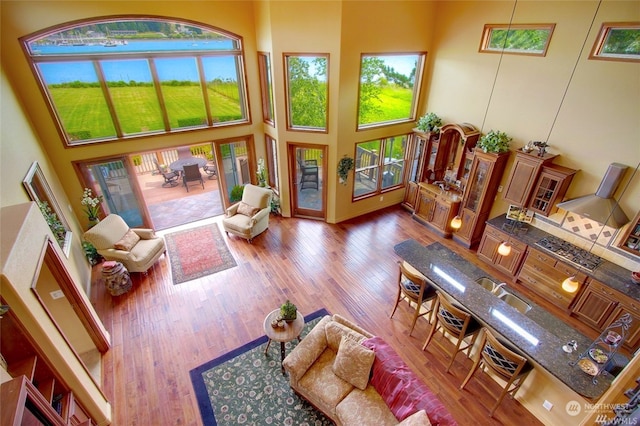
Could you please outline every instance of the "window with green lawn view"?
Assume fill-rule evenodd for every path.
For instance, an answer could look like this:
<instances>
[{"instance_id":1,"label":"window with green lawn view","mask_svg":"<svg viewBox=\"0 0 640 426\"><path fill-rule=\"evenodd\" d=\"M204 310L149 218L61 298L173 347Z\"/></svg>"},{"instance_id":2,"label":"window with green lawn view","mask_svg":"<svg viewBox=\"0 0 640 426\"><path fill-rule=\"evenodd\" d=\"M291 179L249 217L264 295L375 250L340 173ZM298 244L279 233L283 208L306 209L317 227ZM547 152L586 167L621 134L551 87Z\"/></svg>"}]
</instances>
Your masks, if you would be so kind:
<instances>
[{"instance_id":1,"label":"window with green lawn view","mask_svg":"<svg viewBox=\"0 0 640 426\"><path fill-rule=\"evenodd\" d=\"M69 26L48 29L22 39L28 56L51 105L57 124L68 146L188 129L213 127L248 122L244 69L241 38L225 31L193 23L136 17L128 19L86 21Z\"/></svg>"},{"instance_id":2,"label":"window with green lawn view","mask_svg":"<svg viewBox=\"0 0 640 426\"><path fill-rule=\"evenodd\" d=\"M358 110L358 130L377 126L411 121L415 121L418 97L426 54L422 53L409 53L407 54L363 54L361 58L359 97Z\"/></svg>"},{"instance_id":3,"label":"window with green lawn view","mask_svg":"<svg viewBox=\"0 0 640 426\"><path fill-rule=\"evenodd\" d=\"M286 73L287 127L292 130L327 132L328 104L328 65L329 58L328 54L321 55L315 54L284 54L285 69Z\"/></svg>"},{"instance_id":4,"label":"window with green lawn view","mask_svg":"<svg viewBox=\"0 0 640 426\"><path fill-rule=\"evenodd\" d=\"M500 53L539 56L545 56L556 24L487 24L484 26L480 48L480 52L487 53Z\"/></svg>"},{"instance_id":5,"label":"window with green lawn view","mask_svg":"<svg viewBox=\"0 0 640 426\"><path fill-rule=\"evenodd\" d=\"M409 135L401 135L359 143L356 147L355 164L355 175L353 193L353 199L365 198L388 190L403 186L405 182L405 171L406 157Z\"/></svg>"}]
</instances>

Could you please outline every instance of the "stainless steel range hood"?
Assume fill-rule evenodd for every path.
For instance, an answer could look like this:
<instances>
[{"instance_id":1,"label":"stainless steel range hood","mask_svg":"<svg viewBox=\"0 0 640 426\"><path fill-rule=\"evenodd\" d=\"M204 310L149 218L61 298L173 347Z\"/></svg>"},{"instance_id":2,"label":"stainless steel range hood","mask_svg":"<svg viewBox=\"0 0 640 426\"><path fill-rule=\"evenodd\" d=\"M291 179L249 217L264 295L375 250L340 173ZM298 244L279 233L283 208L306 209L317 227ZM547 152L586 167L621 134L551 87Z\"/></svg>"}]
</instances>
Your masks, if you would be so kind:
<instances>
[{"instance_id":1,"label":"stainless steel range hood","mask_svg":"<svg viewBox=\"0 0 640 426\"><path fill-rule=\"evenodd\" d=\"M618 163L611 163L596 193L560 203L556 206L560 208L614 228L620 228L630 221L630 220L622 210L613 196L627 168L625 165Z\"/></svg>"}]
</instances>

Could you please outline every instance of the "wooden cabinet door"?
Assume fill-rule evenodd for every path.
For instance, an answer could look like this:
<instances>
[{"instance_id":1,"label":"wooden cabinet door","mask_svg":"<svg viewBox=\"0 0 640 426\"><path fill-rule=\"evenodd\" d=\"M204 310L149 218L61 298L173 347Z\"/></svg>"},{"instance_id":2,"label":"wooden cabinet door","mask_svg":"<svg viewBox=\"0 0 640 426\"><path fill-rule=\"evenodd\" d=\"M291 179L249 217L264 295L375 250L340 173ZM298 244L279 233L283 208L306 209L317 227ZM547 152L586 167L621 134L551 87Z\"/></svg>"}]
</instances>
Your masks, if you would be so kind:
<instances>
[{"instance_id":1,"label":"wooden cabinet door","mask_svg":"<svg viewBox=\"0 0 640 426\"><path fill-rule=\"evenodd\" d=\"M402 205L411 211L414 211L416 206L419 189L419 187L417 183L413 181L409 181L407 185Z\"/></svg>"},{"instance_id":2,"label":"wooden cabinet door","mask_svg":"<svg viewBox=\"0 0 640 426\"><path fill-rule=\"evenodd\" d=\"M527 245L509 237L508 241L511 246L511 252L508 256L503 256L497 253L497 248L496 251L495 264L497 268L507 273L512 276L515 276L518 272L526 251Z\"/></svg>"},{"instance_id":3,"label":"wooden cabinet door","mask_svg":"<svg viewBox=\"0 0 640 426\"><path fill-rule=\"evenodd\" d=\"M478 247L477 254L480 259L490 264L494 264L497 254L497 248L502 242L506 240L506 235L492 226L487 226Z\"/></svg>"},{"instance_id":4,"label":"wooden cabinet door","mask_svg":"<svg viewBox=\"0 0 640 426\"><path fill-rule=\"evenodd\" d=\"M435 197L429 192L424 190L420 190L418 194L418 199L415 212L415 215L426 221L430 221L433 216L433 212L435 207Z\"/></svg>"},{"instance_id":5,"label":"wooden cabinet door","mask_svg":"<svg viewBox=\"0 0 640 426\"><path fill-rule=\"evenodd\" d=\"M609 319L611 314L618 304L614 297L614 293L603 284L593 279L586 287L573 308L571 314L592 327L597 330L601 330Z\"/></svg>"},{"instance_id":6,"label":"wooden cabinet door","mask_svg":"<svg viewBox=\"0 0 640 426\"><path fill-rule=\"evenodd\" d=\"M539 177L533 190L532 196L528 208L537 213L548 216L558 210L556 205L564 196L571 182L573 175L578 171L560 166L554 165L552 166L543 166Z\"/></svg>"},{"instance_id":7,"label":"wooden cabinet door","mask_svg":"<svg viewBox=\"0 0 640 426\"><path fill-rule=\"evenodd\" d=\"M450 207L448 204L441 202L436 202L431 222L438 228L445 232L448 230L448 220L450 211Z\"/></svg>"}]
</instances>

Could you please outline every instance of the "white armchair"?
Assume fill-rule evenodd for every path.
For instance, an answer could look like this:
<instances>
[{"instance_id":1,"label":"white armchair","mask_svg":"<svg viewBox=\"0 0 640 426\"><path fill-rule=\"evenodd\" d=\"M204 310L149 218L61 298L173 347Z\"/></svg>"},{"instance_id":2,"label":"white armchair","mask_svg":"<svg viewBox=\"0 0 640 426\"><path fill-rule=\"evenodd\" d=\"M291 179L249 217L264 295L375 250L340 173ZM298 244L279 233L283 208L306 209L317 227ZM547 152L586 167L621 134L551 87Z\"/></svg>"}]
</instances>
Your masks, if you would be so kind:
<instances>
[{"instance_id":1,"label":"white armchair","mask_svg":"<svg viewBox=\"0 0 640 426\"><path fill-rule=\"evenodd\" d=\"M146 272L166 251L164 239L155 235L154 229L144 228L130 228L120 216L111 214L83 234L84 240L92 244L100 255L106 259L120 262L131 272Z\"/></svg>"},{"instance_id":2,"label":"white armchair","mask_svg":"<svg viewBox=\"0 0 640 426\"><path fill-rule=\"evenodd\" d=\"M227 235L230 233L246 239L251 243L254 237L268 229L272 190L250 184L246 184L244 188L242 200L228 208L225 216L222 221L223 227Z\"/></svg>"}]
</instances>

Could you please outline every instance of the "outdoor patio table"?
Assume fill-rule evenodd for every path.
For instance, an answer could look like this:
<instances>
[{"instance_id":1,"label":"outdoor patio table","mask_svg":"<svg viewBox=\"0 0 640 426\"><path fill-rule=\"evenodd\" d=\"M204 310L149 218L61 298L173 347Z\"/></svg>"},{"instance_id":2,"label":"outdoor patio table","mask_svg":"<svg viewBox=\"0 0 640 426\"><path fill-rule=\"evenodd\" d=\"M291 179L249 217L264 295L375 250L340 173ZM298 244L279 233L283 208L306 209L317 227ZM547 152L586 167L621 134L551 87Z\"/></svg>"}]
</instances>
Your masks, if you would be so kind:
<instances>
[{"instance_id":1,"label":"outdoor patio table","mask_svg":"<svg viewBox=\"0 0 640 426\"><path fill-rule=\"evenodd\" d=\"M170 164L170 169L174 171L178 171L182 172L185 165L192 164L198 164L198 167L201 168L207 164L207 160L202 158L196 157L191 157L189 158L182 158L175 161Z\"/></svg>"}]
</instances>

